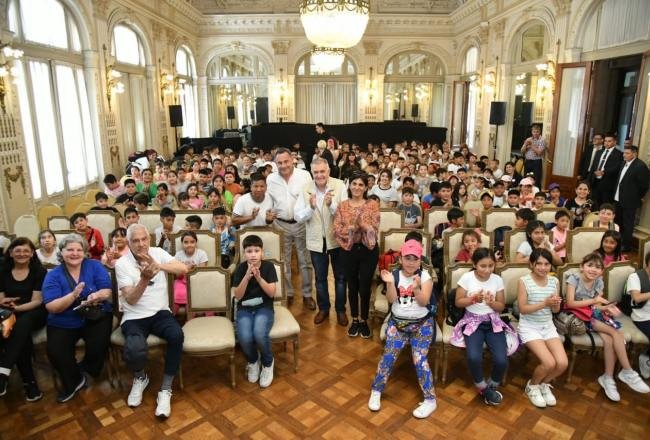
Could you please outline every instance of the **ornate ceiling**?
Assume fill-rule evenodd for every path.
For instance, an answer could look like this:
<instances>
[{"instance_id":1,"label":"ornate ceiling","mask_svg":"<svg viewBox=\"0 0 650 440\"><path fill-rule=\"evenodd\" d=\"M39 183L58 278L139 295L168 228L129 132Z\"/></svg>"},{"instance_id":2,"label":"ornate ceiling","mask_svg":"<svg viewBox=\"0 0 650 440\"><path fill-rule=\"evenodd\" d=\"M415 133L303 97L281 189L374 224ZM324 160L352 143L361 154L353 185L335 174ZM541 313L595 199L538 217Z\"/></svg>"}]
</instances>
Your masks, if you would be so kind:
<instances>
[{"instance_id":1,"label":"ornate ceiling","mask_svg":"<svg viewBox=\"0 0 650 440\"><path fill-rule=\"evenodd\" d=\"M191 4L204 14L233 14L298 13L298 0L188 0ZM386 13L397 14L401 13L410 14L448 14L469 0L370 0L371 8L371 13Z\"/></svg>"}]
</instances>

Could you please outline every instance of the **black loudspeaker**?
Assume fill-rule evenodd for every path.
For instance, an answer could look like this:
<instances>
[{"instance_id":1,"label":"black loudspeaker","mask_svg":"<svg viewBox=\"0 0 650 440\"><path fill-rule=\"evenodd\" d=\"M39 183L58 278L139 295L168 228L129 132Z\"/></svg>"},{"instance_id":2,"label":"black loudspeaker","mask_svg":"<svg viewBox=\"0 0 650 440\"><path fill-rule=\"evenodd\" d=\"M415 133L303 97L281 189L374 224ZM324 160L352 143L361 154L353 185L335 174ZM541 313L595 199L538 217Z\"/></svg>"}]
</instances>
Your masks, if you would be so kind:
<instances>
[{"instance_id":1,"label":"black loudspeaker","mask_svg":"<svg viewBox=\"0 0 650 440\"><path fill-rule=\"evenodd\" d=\"M250 110L249 113L251 121L252 120L256 119L255 118L255 112L254 110Z\"/></svg>"},{"instance_id":2,"label":"black loudspeaker","mask_svg":"<svg viewBox=\"0 0 650 440\"><path fill-rule=\"evenodd\" d=\"M234 106L228 106L227 109L227 116L229 120L231 120L235 119L235 110Z\"/></svg>"},{"instance_id":3,"label":"black loudspeaker","mask_svg":"<svg viewBox=\"0 0 650 440\"><path fill-rule=\"evenodd\" d=\"M501 125L505 124L505 112L506 102L496 101L491 102L489 125Z\"/></svg>"},{"instance_id":4,"label":"black loudspeaker","mask_svg":"<svg viewBox=\"0 0 650 440\"><path fill-rule=\"evenodd\" d=\"M399 111L398 109L394 109L393 112L393 120L398 120L399 118Z\"/></svg>"},{"instance_id":5,"label":"black loudspeaker","mask_svg":"<svg viewBox=\"0 0 650 440\"><path fill-rule=\"evenodd\" d=\"M522 126L529 127L532 125L533 119L533 102L521 102L521 112L520 123Z\"/></svg>"},{"instance_id":6,"label":"black loudspeaker","mask_svg":"<svg viewBox=\"0 0 650 440\"><path fill-rule=\"evenodd\" d=\"M416 118L419 116L419 108L418 104L412 104L411 109L411 117Z\"/></svg>"},{"instance_id":7,"label":"black loudspeaker","mask_svg":"<svg viewBox=\"0 0 650 440\"><path fill-rule=\"evenodd\" d=\"M257 123L269 123L268 104L268 97L259 97L255 99L255 111L257 118Z\"/></svg>"},{"instance_id":8,"label":"black loudspeaker","mask_svg":"<svg viewBox=\"0 0 650 440\"><path fill-rule=\"evenodd\" d=\"M180 105L169 105L169 111L170 127L182 127L183 123L182 106Z\"/></svg>"}]
</instances>

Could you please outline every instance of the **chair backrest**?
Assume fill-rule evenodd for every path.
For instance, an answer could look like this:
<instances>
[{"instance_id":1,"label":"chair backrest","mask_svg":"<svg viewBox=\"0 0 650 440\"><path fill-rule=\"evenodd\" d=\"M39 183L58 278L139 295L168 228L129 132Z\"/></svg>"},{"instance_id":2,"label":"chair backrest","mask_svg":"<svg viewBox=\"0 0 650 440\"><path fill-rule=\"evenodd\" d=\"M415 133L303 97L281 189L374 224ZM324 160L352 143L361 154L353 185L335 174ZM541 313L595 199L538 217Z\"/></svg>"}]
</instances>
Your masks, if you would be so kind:
<instances>
[{"instance_id":1,"label":"chair backrest","mask_svg":"<svg viewBox=\"0 0 650 440\"><path fill-rule=\"evenodd\" d=\"M90 211L87 215L88 224L92 227L98 229L101 233L105 244L108 245L109 241L109 236L112 231L118 227L119 223L119 218L118 214L112 211Z\"/></svg>"},{"instance_id":2,"label":"chair backrest","mask_svg":"<svg viewBox=\"0 0 650 440\"><path fill-rule=\"evenodd\" d=\"M478 201L471 200L467 201L463 207L465 214L465 225L468 227L473 227L477 225L478 221L478 217L474 216L470 211L475 209L479 210L479 216L483 208L482 202Z\"/></svg>"},{"instance_id":3,"label":"chair backrest","mask_svg":"<svg viewBox=\"0 0 650 440\"><path fill-rule=\"evenodd\" d=\"M405 238L408 233L413 231L413 229L400 228L398 229L390 229L383 234L380 239L380 252L385 252L391 249L395 251L399 251L404 242ZM423 239L423 247L424 255L430 258L431 248L431 235L427 232L421 232Z\"/></svg>"},{"instance_id":4,"label":"chair backrest","mask_svg":"<svg viewBox=\"0 0 650 440\"><path fill-rule=\"evenodd\" d=\"M63 230L53 231L58 247L58 243L66 236L70 234L76 233L76 231L72 229L65 229L67 230Z\"/></svg>"},{"instance_id":5,"label":"chair backrest","mask_svg":"<svg viewBox=\"0 0 650 440\"><path fill-rule=\"evenodd\" d=\"M52 216L48 218L47 223L47 228L53 231L64 230L70 229L71 227L69 218L66 216L60 216Z\"/></svg>"},{"instance_id":6,"label":"chair backrest","mask_svg":"<svg viewBox=\"0 0 650 440\"><path fill-rule=\"evenodd\" d=\"M448 292L452 289L456 287L461 276L473 269L473 265L470 263L459 263L455 265L447 267L446 288L446 292Z\"/></svg>"},{"instance_id":7,"label":"chair backrest","mask_svg":"<svg viewBox=\"0 0 650 440\"><path fill-rule=\"evenodd\" d=\"M644 238L639 241L639 259L638 263L639 267L645 267L645 257L649 252L650 254L650 236Z\"/></svg>"},{"instance_id":8,"label":"chair backrest","mask_svg":"<svg viewBox=\"0 0 650 440\"><path fill-rule=\"evenodd\" d=\"M146 211L138 211L139 217L139 223L145 226L150 233L154 233L157 227L161 226L160 215L160 210L148 210Z\"/></svg>"},{"instance_id":9,"label":"chair backrest","mask_svg":"<svg viewBox=\"0 0 650 440\"><path fill-rule=\"evenodd\" d=\"M80 212L85 214L89 212L91 210L90 209L95 205L87 202L83 202L76 206L75 212Z\"/></svg>"},{"instance_id":10,"label":"chair backrest","mask_svg":"<svg viewBox=\"0 0 650 440\"><path fill-rule=\"evenodd\" d=\"M257 235L262 239L264 246L264 259L275 259L279 261L284 261L284 239L283 232L272 226L253 226L238 230L236 234L235 257L232 262L236 264L240 262L244 251L243 248L243 241L246 236L251 235Z\"/></svg>"},{"instance_id":11,"label":"chair backrest","mask_svg":"<svg viewBox=\"0 0 650 440\"><path fill-rule=\"evenodd\" d=\"M230 297L230 274L226 271L217 267L197 267L187 275L187 302L188 318L192 318L194 313L207 312L212 312L223 313L230 317L231 302Z\"/></svg>"},{"instance_id":12,"label":"chair backrest","mask_svg":"<svg viewBox=\"0 0 650 440\"><path fill-rule=\"evenodd\" d=\"M602 237L606 231L606 229L581 227L570 230L567 232L566 245L567 262L580 262L584 256L599 248Z\"/></svg>"},{"instance_id":13,"label":"chair backrest","mask_svg":"<svg viewBox=\"0 0 650 440\"><path fill-rule=\"evenodd\" d=\"M427 232L433 237L435 236L435 229L440 223L448 223L447 214L450 208L448 207L432 207L425 211L423 220L424 224L424 228L423 229Z\"/></svg>"},{"instance_id":14,"label":"chair backrest","mask_svg":"<svg viewBox=\"0 0 650 440\"><path fill-rule=\"evenodd\" d=\"M507 226L514 228L516 215L515 217L516 210L511 208L493 208L482 212L482 228L488 232L492 232L499 227Z\"/></svg>"},{"instance_id":15,"label":"chair backrest","mask_svg":"<svg viewBox=\"0 0 650 440\"><path fill-rule=\"evenodd\" d=\"M185 222L187 217L191 215L196 215L201 218L202 222L201 230L209 230L213 224L212 217L212 210L175 210L176 215L174 224L178 226L183 229L185 228Z\"/></svg>"},{"instance_id":16,"label":"chair backrest","mask_svg":"<svg viewBox=\"0 0 650 440\"><path fill-rule=\"evenodd\" d=\"M3 253L8 247L13 239L15 239L15 235L9 233L5 231L0 231L0 250L1 248Z\"/></svg>"},{"instance_id":17,"label":"chair backrest","mask_svg":"<svg viewBox=\"0 0 650 440\"><path fill-rule=\"evenodd\" d=\"M390 229L398 229L404 227L404 219L405 215L403 211L395 208L380 208L380 216L379 233L380 237L384 232L386 232Z\"/></svg>"},{"instance_id":18,"label":"chair backrest","mask_svg":"<svg viewBox=\"0 0 650 440\"><path fill-rule=\"evenodd\" d=\"M582 227L588 228L592 227L593 222L599 219L599 212L595 211L597 212L592 212L587 215L583 220Z\"/></svg>"},{"instance_id":19,"label":"chair backrest","mask_svg":"<svg viewBox=\"0 0 650 440\"><path fill-rule=\"evenodd\" d=\"M42 229L48 228L48 218L55 216L64 216L64 211L59 205L55 204L49 204L41 206L38 210L37 214L39 222Z\"/></svg>"},{"instance_id":20,"label":"chair backrest","mask_svg":"<svg viewBox=\"0 0 650 440\"><path fill-rule=\"evenodd\" d=\"M219 266L220 258L220 236L208 231L194 231L197 236L197 248L205 251L208 257L208 266ZM171 243L171 254L174 255L179 251L183 249L181 240L182 232L177 234L170 234L169 238Z\"/></svg>"},{"instance_id":21,"label":"chair backrest","mask_svg":"<svg viewBox=\"0 0 650 440\"><path fill-rule=\"evenodd\" d=\"M465 231L473 229L474 228L461 228L448 232L443 235L444 244L443 245L443 258L445 267L455 264L454 260L462 246L462 236ZM481 243L481 247L492 248L492 242L490 234L483 230L480 230Z\"/></svg>"},{"instance_id":22,"label":"chair backrest","mask_svg":"<svg viewBox=\"0 0 650 440\"><path fill-rule=\"evenodd\" d=\"M536 219L543 222L545 225L551 223L556 223L555 216L558 211L562 211L568 213L570 220L570 224L569 228L572 228L573 217L570 212L566 208L548 207L544 207L536 212Z\"/></svg>"},{"instance_id":23,"label":"chair backrest","mask_svg":"<svg viewBox=\"0 0 650 440\"><path fill-rule=\"evenodd\" d=\"M278 281L277 280L276 287L276 294L274 300L275 303L279 303L286 306L286 299L287 299L285 286L284 283L284 263L275 259L266 259L266 261L273 263L275 268Z\"/></svg>"},{"instance_id":24,"label":"chair backrest","mask_svg":"<svg viewBox=\"0 0 650 440\"><path fill-rule=\"evenodd\" d=\"M504 286L505 303L510 306L517 299L518 287L518 282L521 277L527 275L530 271L530 265L526 263L509 263L496 270L503 280Z\"/></svg>"},{"instance_id":25,"label":"chair backrest","mask_svg":"<svg viewBox=\"0 0 650 440\"><path fill-rule=\"evenodd\" d=\"M34 243L38 243L38 235L40 231L40 225L38 220L35 215L29 215L25 214L20 216L15 220L14 225L14 233L16 237L26 237L30 239Z\"/></svg>"},{"instance_id":26,"label":"chair backrest","mask_svg":"<svg viewBox=\"0 0 650 440\"><path fill-rule=\"evenodd\" d=\"M581 272L580 271L580 263L567 263L557 268L556 276L560 283L560 288L562 296L566 298L566 282L569 275Z\"/></svg>"},{"instance_id":27,"label":"chair backrest","mask_svg":"<svg viewBox=\"0 0 650 440\"><path fill-rule=\"evenodd\" d=\"M95 196L97 193L101 192L101 190L96 188L92 188L92 189L87 190L84 196L84 201L93 205L96 203Z\"/></svg>"},{"instance_id":28,"label":"chair backrest","mask_svg":"<svg viewBox=\"0 0 650 440\"><path fill-rule=\"evenodd\" d=\"M123 217L124 217L124 211L126 210L127 206L128 205L122 204L113 204L112 206L116 209L118 210L120 216Z\"/></svg>"},{"instance_id":29,"label":"chair backrest","mask_svg":"<svg viewBox=\"0 0 650 440\"><path fill-rule=\"evenodd\" d=\"M76 212L77 212L77 208L80 204L84 202L84 197L81 195L77 195L69 197L65 202L63 209L65 215L69 217Z\"/></svg>"},{"instance_id":30,"label":"chair backrest","mask_svg":"<svg viewBox=\"0 0 650 440\"><path fill-rule=\"evenodd\" d=\"M517 249L526 239L526 233L524 228L519 228L504 232L504 252L506 261L510 262L514 262L516 258Z\"/></svg>"},{"instance_id":31,"label":"chair backrest","mask_svg":"<svg viewBox=\"0 0 650 440\"><path fill-rule=\"evenodd\" d=\"M636 266L635 262L625 261L613 263L605 269L603 277L604 277L604 289L605 287L604 296L611 302L616 302L620 301L629 275L636 271Z\"/></svg>"}]
</instances>

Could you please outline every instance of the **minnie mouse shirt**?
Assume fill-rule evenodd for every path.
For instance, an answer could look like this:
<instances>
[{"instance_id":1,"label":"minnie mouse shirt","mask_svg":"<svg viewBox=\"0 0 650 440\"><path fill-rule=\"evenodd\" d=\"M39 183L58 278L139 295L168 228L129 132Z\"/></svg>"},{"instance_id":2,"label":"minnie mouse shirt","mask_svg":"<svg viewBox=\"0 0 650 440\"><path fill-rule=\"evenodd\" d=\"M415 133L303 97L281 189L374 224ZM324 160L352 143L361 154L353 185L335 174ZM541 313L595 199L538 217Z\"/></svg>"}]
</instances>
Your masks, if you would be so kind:
<instances>
[{"instance_id":1,"label":"minnie mouse shirt","mask_svg":"<svg viewBox=\"0 0 650 440\"><path fill-rule=\"evenodd\" d=\"M399 319L407 319L411 320L423 318L429 313L429 309L425 306L418 305L413 293L414 281L414 276L407 277L400 269L398 286L396 288L398 296L391 306L391 310L394 316ZM425 269L420 275L420 285L432 279L430 275Z\"/></svg>"}]
</instances>

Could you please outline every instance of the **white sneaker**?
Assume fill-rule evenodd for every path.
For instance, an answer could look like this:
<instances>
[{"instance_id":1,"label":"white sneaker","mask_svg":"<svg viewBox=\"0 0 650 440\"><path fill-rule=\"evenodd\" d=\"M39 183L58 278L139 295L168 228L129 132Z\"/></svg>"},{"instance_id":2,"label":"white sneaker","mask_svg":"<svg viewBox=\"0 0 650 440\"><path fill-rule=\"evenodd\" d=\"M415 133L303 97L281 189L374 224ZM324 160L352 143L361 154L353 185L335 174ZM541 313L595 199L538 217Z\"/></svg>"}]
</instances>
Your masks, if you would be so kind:
<instances>
[{"instance_id":1,"label":"white sneaker","mask_svg":"<svg viewBox=\"0 0 650 440\"><path fill-rule=\"evenodd\" d=\"M557 402L555 397L551 391L552 385L551 385L547 383L539 383L541 394L546 403L546 406L555 406Z\"/></svg>"},{"instance_id":2,"label":"white sneaker","mask_svg":"<svg viewBox=\"0 0 650 440\"><path fill-rule=\"evenodd\" d=\"M639 368L641 376L645 379L650 379L650 356L647 355L649 354L642 353L639 357Z\"/></svg>"},{"instance_id":3,"label":"white sneaker","mask_svg":"<svg viewBox=\"0 0 650 440\"><path fill-rule=\"evenodd\" d=\"M414 417L421 419L429 417L437 408L437 403L435 399L429 400L427 399L420 403L418 407L414 409L412 413Z\"/></svg>"},{"instance_id":4,"label":"white sneaker","mask_svg":"<svg viewBox=\"0 0 650 440\"><path fill-rule=\"evenodd\" d=\"M650 392L650 388L642 379L636 371L632 370L621 370L618 375L619 380L627 384L630 388L639 393L645 394Z\"/></svg>"},{"instance_id":5,"label":"white sneaker","mask_svg":"<svg viewBox=\"0 0 650 440\"><path fill-rule=\"evenodd\" d=\"M155 416L160 417L168 418L171 413L171 404L172 390L162 390L158 392L157 401L157 406L155 412Z\"/></svg>"},{"instance_id":6,"label":"white sneaker","mask_svg":"<svg viewBox=\"0 0 650 440\"><path fill-rule=\"evenodd\" d=\"M268 368L263 366L260 375L259 379L259 383L260 387L265 388L271 385L274 377L274 359L271 364Z\"/></svg>"},{"instance_id":7,"label":"white sneaker","mask_svg":"<svg viewBox=\"0 0 650 440\"><path fill-rule=\"evenodd\" d=\"M544 408L547 406L546 401L542 395L541 389L541 385L535 385L531 384L529 379L525 388L525 392L529 399L533 405L540 408Z\"/></svg>"},{"instance_id":8,"label":"white sneaker","mask_svg":"<svg viewBox=\"0 0 650 440\"><path fill-rule=\"evenodd\" d=\"M612 377L611 377L604 374L597 378L599 384L604 390L607 397L611 400L616 402L620 402L620 395L617 389L616 383Z\"/></svg>"},{"instance_id":9,"label":"white sneaker","mask_svg":"<svg viewBox=\"0 0 650 440\"><path fill-rule=\"evenodd\" d=\"M149 383L149 377L145 376L144 378L134 378L132 388L128 396L127 401L127 405L130 407L135 407L139 406L142 402L143 393Z\"/></svg>"},{"instance_id":10,"label":"white sneaker","mask_svg":"<svg viewBox=\"0 0 650 440\"><path fill-rule=\"evenodd\" d=\"M260 364L259 360L254 363L248 363L246 368L248 381L252 383L256 383L259 379L260 375Z\"/></svg>"},{"instance_id":11,"label":"white sneaker","mask_svg":"<svg viewBox=\"0 0 650 440\"><path fill-rule=\"evenodd\" d=\"M368 404L368 408L372 411L379 411L381 407L381 392L373 390L371 390L370 398L369 399Z\"/></svg>"}]
</instances>

